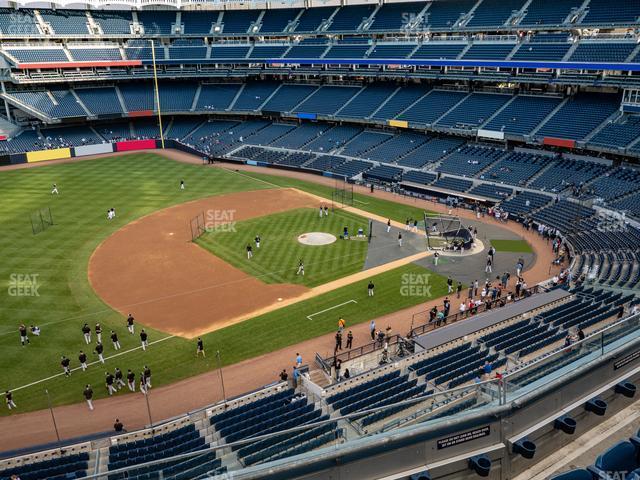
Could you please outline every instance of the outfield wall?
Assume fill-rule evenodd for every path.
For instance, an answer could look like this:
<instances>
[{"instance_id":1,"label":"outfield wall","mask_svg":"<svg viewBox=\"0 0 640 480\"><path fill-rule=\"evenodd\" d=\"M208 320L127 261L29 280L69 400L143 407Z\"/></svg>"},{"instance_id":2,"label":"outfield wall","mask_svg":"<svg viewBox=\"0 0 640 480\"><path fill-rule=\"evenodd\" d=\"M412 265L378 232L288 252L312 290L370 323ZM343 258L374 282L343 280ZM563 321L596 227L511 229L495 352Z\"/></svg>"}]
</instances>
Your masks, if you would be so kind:
<instances>
[{"instance_id":1,"label":"outfield wall","mask_svg":"<svg viewBox=\"0 0 640 480\"><path fill-rule=\"evenodd\" d=\"M132 140L122 142L94 144L68 148L62 148L33 151L21 154L10 154L0 156L0 166L5 165L27 163L34 163L93 155L127 151L145 150L161 148L160 140Z\"/></svg>"}]
</instances>

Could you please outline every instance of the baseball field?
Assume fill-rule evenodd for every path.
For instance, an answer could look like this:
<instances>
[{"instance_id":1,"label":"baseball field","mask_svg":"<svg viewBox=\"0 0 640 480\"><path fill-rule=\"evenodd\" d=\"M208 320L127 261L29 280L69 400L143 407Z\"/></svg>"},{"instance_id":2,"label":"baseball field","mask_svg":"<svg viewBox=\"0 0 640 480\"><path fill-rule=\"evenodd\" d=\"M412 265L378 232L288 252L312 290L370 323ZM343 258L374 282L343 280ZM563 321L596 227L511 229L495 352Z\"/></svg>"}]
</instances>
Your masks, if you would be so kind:
<instances>
[{"instance_id":1,"label":"baseball field","mask_svg":"<svg viewBox=\"0 0 640 480\"><path fill-rule=\"evenodd\" d=\"M407 218L422 218L422 209L355 194L354 205L359 213L337 208L320 221L317 209L323 199L330 205L332 188L293 179L184 164L152 154L136 154L20 170L0 171L0 252L0 345L1 391L13 390L18 413L47 407L46 389L54 405L80 402L83 385L94 384L97 398L105 396L104 375L116 367L138 373L147 364L153 371L155 387L218 367L214 355L196 359L194 337L200 334L209 353L219 349L224 366L334 331L338 315L355 324L444 295L446 279L431 273L429 296L404 296L399 293L402 275L430 272L413 263L376 270L374 274L321 291L323 285L361 273L369 252L367 241L341 240L322 246L301 245L296 239L307 232L327 232L338 236L346 225L351 232L367 224L367 214L402 222ZM81 330L84 323L102 325L106 365L92 363L87 371L74 370L69 378L61 376L60 357L69 356L73 369L79 367L78 354L83 349L95 363L94 340L86 345ZM189 219L194 211L214 211L221 224L234 227L209 229L194 244L188 239ZM18 331L19 324L40 326L41 336L30 335L30 343L22 347ZM42 211L51 212L53 225L40 231L33 226ZM142 327L148 331L150 347L142 352L138 333ZM130 311L136 318L136 334L127 333L125 318ZM112 329L117 333L123 348L115 352L108 337ZM376 284L376 296L368 298L366 288L370 280ZM305 277L295 274L300 259L305 263ZM246 259L246 244L254 244L254 258ZM116 209L116 219L106 220L109 208ZM261 249L255 248L255 235L261 236ZM283 299L281 308L272 304L275 298ZM50 193L55 182L60 195ZM183 179L186 189L178 188Z\"/></svg>"}]
</instances>

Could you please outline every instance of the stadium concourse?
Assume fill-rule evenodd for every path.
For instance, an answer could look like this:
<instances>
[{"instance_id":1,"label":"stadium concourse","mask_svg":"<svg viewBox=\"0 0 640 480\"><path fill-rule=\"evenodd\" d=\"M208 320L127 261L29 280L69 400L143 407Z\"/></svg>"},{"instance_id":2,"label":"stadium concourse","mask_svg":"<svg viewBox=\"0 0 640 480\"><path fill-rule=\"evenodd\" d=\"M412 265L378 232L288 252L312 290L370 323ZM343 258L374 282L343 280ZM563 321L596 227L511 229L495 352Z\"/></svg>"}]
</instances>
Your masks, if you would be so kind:
<instances>
[{"instance_id":1,"label":"stadium concourse","mask_svg":"<svg viewBox=\"0 0 640 480\"><path fill-rule=\"evenodd\" d=\"M110 398L94 401L95 409L90 416L86 416L86 406L82 404L56 407L56 422L62 438L70 439L108 430L116 416L131 430L145 427L149 422L145 398L139 395ZM274 382L282 369L289 369L294 362L296 352L300 352L305 362L312 360L317 352L327 353L333 350L335 334L331 333L293 346L232 365L223 367L226 393L231 398ZM219 386L219 372L213 371L166 386L154 389L149 399L156 422L163 419L176 417L222 400L222 391ZM56 441L55 433L51 427L49 411L44 410L13 416L0 417L0 427L14 432L11 437L0 438L0 450L12 450ZM494 224L523 238L530 244L535 254L535 263L528 266L523 275L529 285L533 285L548 278L550 271L557 273L561 267L551 265L555 257L548 243L536 233L524 230L517 222L499 223L488 217L483 222ZM429 302L376 319L377 324L382 327L390 326L394 333L406 333L412 328L412 316L443 304L441 299ZM356 186L356 191L362 195L391 200L398 203L414 205L418 202L430 210L447 213L446 205L424 202L383 191L371 193L365 186ZM285 177L304 179L329 186L333 186L333 180L302 173L276 170L274 174ZM369 323L349 326L355 335L354 347L369 343ZM173 150L159 152L174 160L197 165L203 164L200 157ZM207 168L232 168L237 171L263 173L263 168L249 166L217 164ZM475 221L475 213L457 208L455 213L465 220ZM61 163L67 160L58 160L51 163ZM29 165L36 168L42 165ZM104 157L100 155L91 159Z\"/></svg>"}]
</instances>

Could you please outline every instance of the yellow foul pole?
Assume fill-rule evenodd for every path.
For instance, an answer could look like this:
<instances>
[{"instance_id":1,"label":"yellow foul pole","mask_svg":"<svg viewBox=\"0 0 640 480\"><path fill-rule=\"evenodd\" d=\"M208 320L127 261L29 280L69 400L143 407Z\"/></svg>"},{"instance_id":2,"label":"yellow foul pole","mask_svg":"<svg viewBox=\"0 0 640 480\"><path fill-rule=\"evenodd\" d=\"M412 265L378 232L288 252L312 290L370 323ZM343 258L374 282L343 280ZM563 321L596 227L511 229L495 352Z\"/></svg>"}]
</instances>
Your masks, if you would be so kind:
<instances>
[{"instance_id":1,"label":"yellow foul pole","mask_svg":"<svg viewBox=\"0 0 640 480\"><path fill-rule=\"evenodd\" d=\"M161 111L160 99L159 94L157 73L155 51L154 40L150 39L152 55L153 70L154 80L155 96L157 108L157 114L158 118L159 130L161 142L161 148L164 149L165 147Z\"/></svg>"}]
</instances>

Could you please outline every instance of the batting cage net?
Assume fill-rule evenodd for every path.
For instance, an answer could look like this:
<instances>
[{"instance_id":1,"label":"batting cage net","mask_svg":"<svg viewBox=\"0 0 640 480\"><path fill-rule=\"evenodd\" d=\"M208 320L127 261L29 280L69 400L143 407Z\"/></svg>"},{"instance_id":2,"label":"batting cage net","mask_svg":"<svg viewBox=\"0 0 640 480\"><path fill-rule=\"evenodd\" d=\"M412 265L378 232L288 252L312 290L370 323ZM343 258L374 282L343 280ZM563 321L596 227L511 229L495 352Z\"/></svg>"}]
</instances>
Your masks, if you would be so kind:
<instances>
[{"instance_id":1,"label":"batting cage net","mask_svg":"<svg viewBox=\"0 0 640 480\"><path fill-rule=\"evenodd\" d=\"M190 220L190 228L192 241L194 241L205 233L206 231L205 216L203 211Z\"/></svg>"},{"instance_id":2,"label":"batting cage net","mask_svg":"<svg viewBox=\"0 0 640 480\"><path fill-rule=\"evenodd\" d=\"M342 208L354 205L354 199L353 184L348 183L346 180L337 180L336 180L332 194L332 209Z\"/></svg>"},{"instance_id":3,"label":"batting cage net","mask_svg":"<svg viewBox=\"0 0 640 480\"><path fill-rule=\"evenodd\" d=\"M456 216L425 212L424 217L426 237L429 250L452 250L469 247L472 240L472 236L468 229L463 226L460 218Z\"/></svg>"},{"instance_id":4,"label":"batting cage net","mask_svg":"<svg viewBox=\"0 0 640 480\"><path fill-rule=\"evenodd\" d=\"M49 228L54 225L51 211L50 207L46 207L30 213L30 218L32 229L33 235L43 232Z\"/></svg>"}]
</instances>

